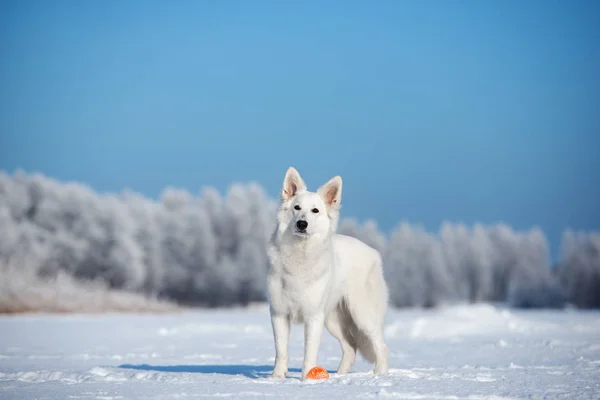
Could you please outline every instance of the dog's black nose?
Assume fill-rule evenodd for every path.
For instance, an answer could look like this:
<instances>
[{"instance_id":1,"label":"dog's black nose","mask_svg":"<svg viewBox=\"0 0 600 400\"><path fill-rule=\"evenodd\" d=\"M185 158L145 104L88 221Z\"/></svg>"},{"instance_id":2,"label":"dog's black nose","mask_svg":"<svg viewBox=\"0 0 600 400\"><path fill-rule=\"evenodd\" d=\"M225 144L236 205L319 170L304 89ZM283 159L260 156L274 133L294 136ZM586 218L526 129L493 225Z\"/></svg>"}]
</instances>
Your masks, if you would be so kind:
<instances>
[{"instance_id":1,"label":"dog's black nose","mask_svg":"<svg viewBox=\"0 0 600 400\"><path fill-rule=\"evenodd\" d=\"M296 225L298 229L302 231L306 230L307 226L308 226L308 222L303 220L299 220Z\"/></svg>"}]
</instances>

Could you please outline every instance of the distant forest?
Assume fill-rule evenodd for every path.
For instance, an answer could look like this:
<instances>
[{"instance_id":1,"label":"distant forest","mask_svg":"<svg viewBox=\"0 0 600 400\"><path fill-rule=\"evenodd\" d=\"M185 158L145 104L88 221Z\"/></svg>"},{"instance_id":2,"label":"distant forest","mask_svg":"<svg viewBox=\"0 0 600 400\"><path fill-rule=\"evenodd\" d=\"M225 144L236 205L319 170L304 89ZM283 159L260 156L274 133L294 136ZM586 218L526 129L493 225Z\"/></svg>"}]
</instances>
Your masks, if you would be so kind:
<instances>
[{"instance_id":1,"label":"distant forest","mask_svg":"<svg viewBox=\"0 0 600 400\"><path fill-rule=\"evenodd\" d=\"M108 288L172 301L183 305L205 307L243 305L266 300L265 275L266 262L265 245L274 228L277 200L269 198L258 184L233 184L224 196L213 188L205 188L197 196L180 189L166 188L157 201L128 191L118 194L101 194L82 184L58 181L38 174L29 174L19 171L12 175L0 171L0 269L4 282L0 287L0 291L17 290L13 285L21 275L43 282L67 275L67 282L85 283L92 281ZM551 266L549 247L543 232L536 228L520 232L502 224L488 226L476 224L472 227L445 221L437 232L428 232L418 226L401 221L389 236L382 233L373 221L360 222L347 218L341 220L338 232L357 237L381 252L392 304L397 307L431 307L454 302L503 302L515 307L561 307L600 308L600 232L563 232L559 262Z\"/></svg>"}]
</instances>

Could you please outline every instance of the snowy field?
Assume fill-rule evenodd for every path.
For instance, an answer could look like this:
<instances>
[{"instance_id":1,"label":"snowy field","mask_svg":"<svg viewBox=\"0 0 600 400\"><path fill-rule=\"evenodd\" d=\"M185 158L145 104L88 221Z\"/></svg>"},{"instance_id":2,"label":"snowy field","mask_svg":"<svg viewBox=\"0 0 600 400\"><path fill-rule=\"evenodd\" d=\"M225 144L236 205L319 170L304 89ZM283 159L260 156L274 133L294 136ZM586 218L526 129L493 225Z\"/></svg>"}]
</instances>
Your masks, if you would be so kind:
<instances>
[{"instance_id":1,"label":"snowy field","mask_svg":"<svg viewBox=\"0 0 600 400\"><path fill-rule=\"evenodd\" d=\"M576 311L540 311L506 310L485 305L426 310L390 311L385 335L390 349L390 374L383 376L374 376L369 365L359 358L352 373L344 376L332 375L329 380L304 382L299 379L302 353L302 329L298 326L292 330L290 376L284 380L266 379L272 368L274 351L267 308L261 306L246 310L214 310L155 315L107 314L92 315L68 314L61 315L33 314L0 316L0 399L123 399L240 398L323 399L378 398L401 399L600 399L600 313ZM319 362L331 372L336 369L341 354L336 341L325 332Z\"/></svg>"}]
</instances>

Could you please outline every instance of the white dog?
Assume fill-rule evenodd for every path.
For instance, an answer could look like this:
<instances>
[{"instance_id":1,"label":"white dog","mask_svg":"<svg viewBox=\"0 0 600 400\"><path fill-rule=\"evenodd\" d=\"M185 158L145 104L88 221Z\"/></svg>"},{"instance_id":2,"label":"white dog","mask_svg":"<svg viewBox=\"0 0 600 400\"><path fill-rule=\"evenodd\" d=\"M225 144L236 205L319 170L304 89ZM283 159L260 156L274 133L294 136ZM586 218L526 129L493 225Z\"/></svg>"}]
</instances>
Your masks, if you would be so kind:
<instances>
[{"instance_id":1,"label":"white dog","mask_svg":"<svg viewBox=\"0 0 600 400\"><path fill-rule=\"evenodd\" d=\"M383 324L388 305L388 291L383 275L381 256L379 252L354 238L336 233L342 192L342 179L337 175L315 192L309 192L297 170L291 167L286 172L281 193L281 203L277 216L277 226L268 246L268 268L267 279L271 318L275 342L276 356L272 378L284 378L288 371L288 345L291 323L304 323L304 358L302 368L302 379L306 378L308 371L317 365L317 357L324 326L340 342L343 353L337 372L341 374L349 372L355 360L357 348L366 360L375 364L375 373L388 373L388 350L383 337Z\"/></svg>"}]
</instances>

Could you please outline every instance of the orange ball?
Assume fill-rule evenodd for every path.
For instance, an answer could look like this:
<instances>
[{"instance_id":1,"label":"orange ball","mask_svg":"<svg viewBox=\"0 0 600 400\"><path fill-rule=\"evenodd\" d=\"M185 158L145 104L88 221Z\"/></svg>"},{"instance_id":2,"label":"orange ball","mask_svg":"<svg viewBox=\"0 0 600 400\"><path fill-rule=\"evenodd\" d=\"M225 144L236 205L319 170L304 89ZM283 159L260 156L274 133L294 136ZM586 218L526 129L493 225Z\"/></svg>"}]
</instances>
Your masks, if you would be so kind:
<instances>
[{"instance_id":1,"label":"orange ball","mask_svg":"<svg viewBox=\"0 0 600 400\"><path fill-rule=\"evenodd\" d=\"M325 379L329 378L329 374L325 368L318 366L314 366L307 374L307 379Z\"/></svg>"}]
</instances>

